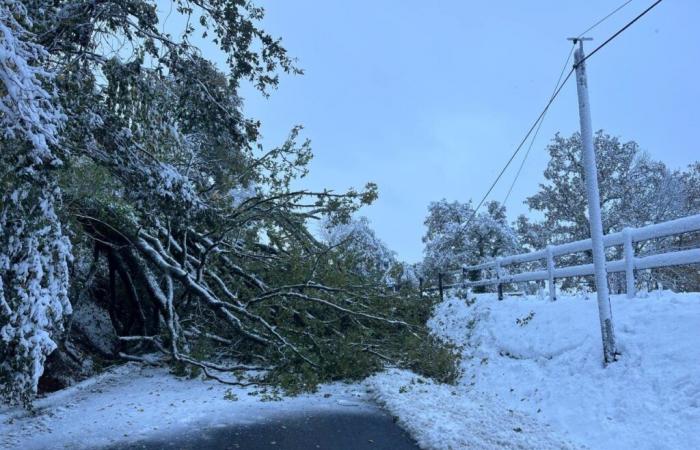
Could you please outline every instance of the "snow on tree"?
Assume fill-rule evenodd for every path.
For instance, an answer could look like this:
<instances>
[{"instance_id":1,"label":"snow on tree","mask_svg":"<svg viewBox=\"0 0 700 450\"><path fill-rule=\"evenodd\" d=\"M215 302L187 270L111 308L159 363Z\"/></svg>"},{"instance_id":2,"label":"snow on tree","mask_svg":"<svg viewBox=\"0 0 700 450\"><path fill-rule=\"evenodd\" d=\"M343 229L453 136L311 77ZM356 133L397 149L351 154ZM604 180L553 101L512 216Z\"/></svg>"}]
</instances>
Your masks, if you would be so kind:
<instances>
[{"instance_id":1,"label":"snow on tree","mask_svg":"<svg viewBox=\"0 0 700 450\"><path fill-rule=\"evenodd\" d=\"M517 217L517 218L514 224L513 224L521 246L528 251L536 251L545 248L548 243L548 234L545 229L544 225L538 222L530 220L526 215L522 214Z\"/></svg>"},{"instance_id":2,"label":"snow on tree","mask_svg":"<svg viewBox=\"0 0 700 450\"><path fill-rule=\"evenodd\" d=\"M518 250L519 246L516 234L507 221L505 207L495 201L485 203L483 210L475 214L471 202L464 203L443 200L429 204L429 213L425 221L427 230L423 240L425 244L423 270L427 277L434 278L439 271L458 270L464 265L474 265L496 257L511 254Z\"/></svg>"},{"instance_id":3,"label":"snow on tree","mask_svg":"<svg viewBox=\"0 0 700 450\"><path fill-rule=\"evenodd\" d=\"M420 275L417 265L399 261L395 252L388 247L385 242L378 238L369 221L365 216L343 222L324 221L321 227L321 237L324 242L334 249L336 254L343 259L342 263L350 268L354 273L368 281L374 280L379 283L398 290L403 287L418 288Z\"/></svg>"},{"instance_id":4,"label":"snow on tree","mask_svg":"<svg viewBox=\"0 0 700 450\"><path fill-rule=\"evenodd\" d=\"M62 329L63 316L72 312L68 299L68 263L71 258L71 247L55 212L62 198L53 172L62 162L53 150L59 140L59 133L64 117L54 100L53 73L46 69L48 54L31 33L32 22L24 5L13 0L1 0L0 5L0 133L0 140L3 150L0 156L0 183L2 194L0 198L0 366L1 396L6 402L27 404L36 391L46 357L55 349L54 335Z\"/></svg>"},{"instance_id":5,"label":"snow on tree","mask_svg":"<svg viewBox=\"0 0 700 450\"><path fill-rule=\"evenodd\" d=\"M396 254L380 239L376 235L375 231L371 228L369 220L365 217L361 217L342 223L334 223L328 220L322 225L321 234L324 241L331 247L338 248L345 264L349 265L357 275L370 279L376 279L387 285L392 285L396 282L392 277L392 270L397 266Z\"/></svg>"},{"instance_id":6,"label":"snow on tree","mask_svg":"<svg viewBox=\"0 0 700 450\"><path fill-rule=\"evenodd\" d=\"M676 215L681 216L688 216L700 213L700 163L696 162L687 167L684 171L674 174L674 182L662 187L658 191L661 198L681 198L682 204L678 206L678 201L673 202L672 207L677 208ZM670 267L655 270L637 277L639 282L652 287L660 285L676 291L693 292L700 290L700 273L697 265L680 266ZM700 247L700 233L688 233L654 241L641 250L650 253L667 251L671 249L681 250ZM650 191L658 190L652 184L649 188ZM669 194L665 191L673 191Z\"/></svg>"},{"instance_id":7,"label":"snow on tree","mask_svg":"<svg viewBox=\"0 0 700 450\"><path fill-rule=\"evenodd\" d=\"M422 275L422 263L416 263L413 264L405 262L398 262L393 273L394 273L395 284L398 288L405 287L416 289L420 287Z\"/></svg>"},{"instance_id":8,"label":"snow on tree","mask_svg":"<svg viewBox=\"0 0 700 450\"><path fill-rule=\"evenodd\" d=\"M672 219L682 215L683 195L679 178L662 163L651 160L634 141L622 143L619 139L598 131L594 139L598 170L603 228L605 234L630 226L636 227ZM576 133L567 139L557 134L547 148L550 155L550 160L544 174L546 182L540 185L540 191L526 200L528 207L545 215L541 230L546 234L547 242L553 244L588 238L589 234L580 135Z\"/></svg>"},{"instance_id":9,"label":"snow on tree","mask_svg":"<svg viewBox=\"0 0 700 450\"><path fill-rule=\"evenodd\" d=\"M691 215L700 213L700 162L696 162L692 164L680 175L682 184L684 203L683 207L684 215Z\"/></svg>"}]
</instances>

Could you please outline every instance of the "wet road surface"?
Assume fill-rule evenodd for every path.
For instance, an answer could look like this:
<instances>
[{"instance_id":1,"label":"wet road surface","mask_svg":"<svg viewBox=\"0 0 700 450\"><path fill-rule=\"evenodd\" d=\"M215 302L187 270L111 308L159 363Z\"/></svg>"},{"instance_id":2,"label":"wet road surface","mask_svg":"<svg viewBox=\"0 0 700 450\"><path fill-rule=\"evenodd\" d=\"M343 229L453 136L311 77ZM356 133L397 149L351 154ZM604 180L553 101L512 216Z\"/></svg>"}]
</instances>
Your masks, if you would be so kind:
<instances>
[{"instance_id":1,"label":"wet road surface","mask_svg":"<svg viewBox=\"0 0 700 450\"><path fill-rule=\"evenodd\" d=\"M133 443L110 446L108 450L122 450L191 449L202 450L206 449L285 450L312 450L316 449L335 450L373 449L412 450L420 449L406 432L395 423L392 417L380 410L366 412L320 412L316 411L276 417L262 423L250 424L234 424L224 427L204 428L188 430L182 434L172 435L165 434L158 437Z\"/></svg>"}]
</instances>

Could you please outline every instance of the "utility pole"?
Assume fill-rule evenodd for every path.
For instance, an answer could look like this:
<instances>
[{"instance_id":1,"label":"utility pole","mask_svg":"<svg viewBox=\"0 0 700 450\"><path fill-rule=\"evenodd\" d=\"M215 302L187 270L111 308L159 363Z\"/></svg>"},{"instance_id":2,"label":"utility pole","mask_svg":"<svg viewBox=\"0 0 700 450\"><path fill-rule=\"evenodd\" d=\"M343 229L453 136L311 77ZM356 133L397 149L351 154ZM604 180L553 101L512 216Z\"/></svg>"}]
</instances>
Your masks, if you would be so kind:
<instances>
[{"instance_id":1,"label":"utility pole","mask_svg":"<svg viewBox=\"0 0 700 450\"><path fill-rule=\"evenodd\" d=\"M591 118L583 45L583 40L591 40L591 38L570 38L574 43L579 45L575 52L575 64L579 110L581 138L588 205L596 290L603 346L604 359L605 365L616 360L617 351L613 327L608 285L600 204L600 197L598 185L596 160L594 148Z\"/></svg>"}]
</instances>

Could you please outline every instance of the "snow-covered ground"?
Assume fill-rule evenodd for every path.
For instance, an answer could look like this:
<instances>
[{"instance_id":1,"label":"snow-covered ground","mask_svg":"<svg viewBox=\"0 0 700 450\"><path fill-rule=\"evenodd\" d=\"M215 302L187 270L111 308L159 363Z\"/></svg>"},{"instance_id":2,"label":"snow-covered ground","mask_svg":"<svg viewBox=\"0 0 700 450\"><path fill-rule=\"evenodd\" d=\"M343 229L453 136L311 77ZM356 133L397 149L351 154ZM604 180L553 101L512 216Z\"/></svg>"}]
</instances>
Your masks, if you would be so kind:
<instances>
[{"instance_id":1,"label":"snow-covered ground","mask_svg":"<svg viewBox=\"0 0 700 450\"><path fill-rule=\"evenodd\" d=\"M564 297L553 303L536 297L496 299L494 295L480 295L471 306L460 299L450 299L438 305L429 325L435 333L461 347L463 376L457 386L438 385L407 371L393 370L369 378L365 384L373 394L426 449L659 449L700 448L700 294L675 294L668 292L653 292L632 300L614 295L611 302L621 358L604 369L595 296ZM268 392L250 396L257 388L232 388L216 382L175 378L165 370L127 364L37 401L35 416L19 408L0 408L0 449L91 448L118 442L132 442L195 426L214 427L258 422L298 411L371 412L363 386L338 384L321 387L318 393L272 401Z\"/></svg>"},{"instance_id":2,"label":"snow-covered ground","mask_svg":"<svg viewBox=\"0 0 700 450\"><path fill-rule=\"evenodd\" d=\"M19 408L0 408L0 449L71 449L94 448L118 442L125 443L156 437L161 433L173 434L186 428L197 427L221 427L233 424L257 423L284 415L303 411L361 413L374 410L360 386L339 384L321 386L317 393L271 400L269 392L249 395L260 389L231 387L212 381L178 379L164 369L142 368L132 363L116 368L65 390L51 394L35 402L36 415L32 415Z\"/></svg>"},{"instance_id":3,"label":"snow-covered ground","mask_svg":"<svg viewBox=\"0 0 700 450\"><path fill-rule=\"evenodd\" d=\"M375 394L424 447L440 449L475 448L566 448L568 440L574 445L594 449L681 449L700 448L700 294L676 294L669 292L651 292L632 300L619 295L612 298L613 317L621 358L606 368L602 364L602 348L595 295L564 297L553 303L536 297L512 297L499 302L494 295L479 295L475 303L469 306L462 299L449 299L439 305L429 324L434 332L460 346L464 357L462 364L464 372L457 387L418 382L419 378L407 372L395 371L378 375L367 381Z\"/></svg>"}]
</instances>

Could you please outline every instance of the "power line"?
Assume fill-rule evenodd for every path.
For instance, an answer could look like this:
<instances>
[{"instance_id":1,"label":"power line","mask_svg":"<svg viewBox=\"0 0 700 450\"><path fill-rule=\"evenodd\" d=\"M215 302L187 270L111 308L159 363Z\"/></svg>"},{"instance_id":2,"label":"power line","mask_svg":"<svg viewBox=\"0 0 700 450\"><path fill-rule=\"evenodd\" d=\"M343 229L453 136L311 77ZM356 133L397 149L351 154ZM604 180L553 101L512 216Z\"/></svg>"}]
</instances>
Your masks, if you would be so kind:
<instances>
[{"instance_id":1,"label":"power line","mask_svg":"<svg viewBox=\"0 0 700 450\"><path fill-rule=\"evenodd\" d=\"M517 181L534 144L544 121L545 114L539 122L523 159L504 199L502 203L505 205L508 200L513 189ZM575 47L572 45L555 85L552 95L556 92L567 68Z\"/></svg>"},{"instance_id":2,"label":"power line","mask_svg":"<svg viewBox=\"0 0 700 450\"><path fill-rule=\"evenodd\" d=\"M533 147L542 125L544 121L544 117L540 120L535 131L528 147L514 178L508 190L506 195L503 200L502 204L505 206L519 177L527 159Z\"/></svg>"},{"instance_id":3,"label":"power line","mask_svg":"<svg viewBox=\"0 0 700 450\"><path fill-rule=\"evenodd\" d=\"M477 212L491 192L522 147L545 114L551 105L573 73L573 69L568 72L568 73L562 83L554 93L547 103L545 107L531 126L526 134L496 178L489 188L488 190L474 210L468 221L465 223L464 228L472 221Z\"/></svg>"},{"instance_id":4,"label":"power line","mask_svg":"<svg viewBox=\"0 0 700 450\"><path fill-rule=\"evenodd\" d=\"M540 130L546 114L544 115L540 121L536 129L521 163L503 201L504 206L506 204L518 179L535 142ZM632 0L628 0L623 3L589 27L584 31L580 33L577 37L580 38L607 20L633 1ZM559 78L555 86L555 91L558 86L563 76L567 66L573 53L574 47L572 46L565 63L559 76Z\"/></svg>"},{"instance_id":5,"label":"power line","mask_svg":"<svg viewBox=\"0 0 700 450\"><path fill-rule=\"evenodd\" d=\"M630 3L633 0L628 0L619 6L604 17L599 20L594 24L578 35L576 36L579 38L583 36L592 30L611 17Z\"/></svg>"},{"instance_id":6,"label":"power line","mask_svg":"<svg viewBox=\"0 0 700 450\"><path fill-rule=\"evenodd\" d=\"M617 37L623 32L663 1L664 0L657 0L651 5L624 26L591 52L584 57L578 64L582 64L600 50Z\"/></svg>"},{"instance_id":7,"label":"power line","mask_svg":"<svg viewBox=\"0 0 700 450\"><path fill-rule=\"evenodd\" d=\"M527 140L544 116L553 102L559 94L575 70L576 66L575 64L567 74L562 82L552 95L542 111L533 123L524 137L499 173L498 175L478 204L470 217L462 228L465 229L471 222L476 215L478 211L490 194L507 169L519 152ZM581 64L591 57L626 30L655 7L664 0L658 0L633 19L607 39L579 62ZM598 21L602 23L607 17Z\"/></svg>"},{"instance_id":8,"label":"power line","mask_svg":"<svg viewBox=\"0 0 700 450\"><path fill-rule=\"evenodd\" d=\"M540 121L536 129L521 163L505 197L502 204L506 204L518 179L535 142L540 130L546 114L544 115ZM601 24L632 2L632 0L628 0L600 19L581 33L576 37L580 38ZM574 49L573 45L565 62L555 86L555 90L557 89L567 67Z\"/></svg>"}]
</instances>

